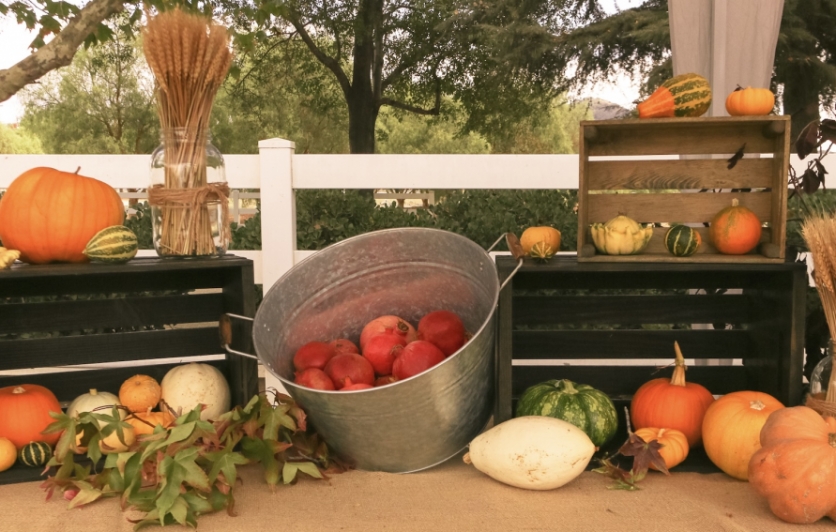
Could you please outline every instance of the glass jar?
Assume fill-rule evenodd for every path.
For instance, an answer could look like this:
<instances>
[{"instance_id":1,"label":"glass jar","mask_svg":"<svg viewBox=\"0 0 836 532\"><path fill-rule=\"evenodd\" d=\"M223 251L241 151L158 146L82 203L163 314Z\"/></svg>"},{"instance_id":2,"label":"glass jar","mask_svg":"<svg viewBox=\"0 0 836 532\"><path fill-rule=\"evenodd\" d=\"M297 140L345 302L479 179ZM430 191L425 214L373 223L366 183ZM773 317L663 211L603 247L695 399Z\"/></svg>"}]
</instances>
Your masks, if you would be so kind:
<instances>
[{"instance_id":1,"label":"glass jar","mask_svg":"<svg viewBox=\"0 0 836 532\"><path fill-rule=\"evenodd\" d=\"M211 257L224 255L228 248L230 236L229 227L228 200L229 190L226 179L224 158L211 141L211 135L207 129L201 132L184 128L166 128L161 133L161 144L152 152L149 197L152 219L154 248L160 257Z\"/></svg>"},{"instance_id":2,"label":"glass jar","mask_svg":"<svg viewBox=\"0 0 836 532\"><path fill-rule=\"evenodd\" d=\"M810 377L810 393L815 395L818 394L826 395L831 376L833 363L833 341L829 340L824 358L821 359L814 368Z\"/></svg>"}]
</instances>

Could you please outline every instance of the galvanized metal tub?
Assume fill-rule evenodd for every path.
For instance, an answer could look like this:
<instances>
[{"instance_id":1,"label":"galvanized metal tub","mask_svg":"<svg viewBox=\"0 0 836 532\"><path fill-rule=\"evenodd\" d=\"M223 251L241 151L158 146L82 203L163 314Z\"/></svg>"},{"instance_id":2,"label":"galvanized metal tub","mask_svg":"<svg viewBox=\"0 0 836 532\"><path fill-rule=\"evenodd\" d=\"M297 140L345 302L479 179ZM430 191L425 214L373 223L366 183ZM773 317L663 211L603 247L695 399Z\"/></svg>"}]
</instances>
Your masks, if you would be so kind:
<instances>
[{"instance_id":1,"label":"galvanized metal tub","mask_svg":"<svg viewBox=\"0 0 836 532\"><path fill-rule=\"evenodd\" d=\"M263 365L284 384L289 394L304 408L312 425L338 454L366 471L411 472L433 467L458 453L484 428L492 413L494 386L495 311L500 288L496 269L490 254L469 239L447 231L418 228L403 228L366 233L327 247L295 266L267 292L254 320L253 329L254 348ZM381 315L395 314L415 325L423 314L441 308L458 313L472 337L464 347L427 372L384 387L347 392L316 390L294 384L292 359L296 350L309 341L348 338L357 341L364 324Z\"/></svg>"}]
</instances>

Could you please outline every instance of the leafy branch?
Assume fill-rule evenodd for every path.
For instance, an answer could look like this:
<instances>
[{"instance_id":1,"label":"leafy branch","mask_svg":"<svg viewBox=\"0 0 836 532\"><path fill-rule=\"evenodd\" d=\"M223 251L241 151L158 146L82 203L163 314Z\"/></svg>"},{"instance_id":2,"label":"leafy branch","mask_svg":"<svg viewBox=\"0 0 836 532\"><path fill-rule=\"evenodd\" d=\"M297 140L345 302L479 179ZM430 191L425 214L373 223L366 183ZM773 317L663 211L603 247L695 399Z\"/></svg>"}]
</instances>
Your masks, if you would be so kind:
<instances>
[{"instance_id":1,"label":"leafy branch","mask_svg":"<svg viewBox=\"0 0 836 532\"><path fill-rule=\"evenodd\" d=\"M274 401L262 394L254 396L245 407L236 407L213 422L200 420L201 405L179 417L169 429L158 425L151 434L141 436L124 452L106 454L102 467L102 447L111 451L102 442L115 432L120 442L126 443L124 430L131 426L120 418L118 410L114 407L110 415L92 412L83 413L76 419L63 414L51 414L56 420L46 429L48 433L62 432L53 456L46 468L57 466L57 472L42 484L49 499L57 489L69 501L69 508L84 506L102 498L119 496L123 510L136 509L146 514L135 521L134 531L149 525L179 524L197 527L197 516L226 509L229 515L234 515L234 490L237 480L237 465L261 462L265 480L272 490L278 485L295 483L300 472L316 479L327 478L325 474L343 472L347 466L331 456L329 449L316 433L307 429L305 412L288 396L271 391Z\"/></svg>"}]
</instances>

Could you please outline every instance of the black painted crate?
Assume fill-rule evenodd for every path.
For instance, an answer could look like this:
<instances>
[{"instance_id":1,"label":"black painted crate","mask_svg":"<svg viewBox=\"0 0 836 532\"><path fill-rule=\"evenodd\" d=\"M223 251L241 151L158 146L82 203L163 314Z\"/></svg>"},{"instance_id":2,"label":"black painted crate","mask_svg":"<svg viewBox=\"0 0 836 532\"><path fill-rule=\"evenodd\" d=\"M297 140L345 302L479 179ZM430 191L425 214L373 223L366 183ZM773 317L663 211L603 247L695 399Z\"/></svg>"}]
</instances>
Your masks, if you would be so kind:
<instances>
[{"instance_id":1,"label":"black painted crate","mask_svg":"<svg viewBox=\"0 0 836 532\"><path fill-rule=\"evenodd\" d=\"M623 408L641 384L653 378L672 375L670 367L657 372L657 367L671 364L675 355L673 345L677 340L689 364L693 359L742 359L742 365L689 365L685 379L705 385L715 396L739 390L755 390L769 393L788 406L802 404L803 345L807 272L804 263L750 264L578 263L575 256L558 256L543 264L527 260L500 294L498 313L496 422L511 418L516 400L528 386L553 378L564 378L594 386L611 396L619 410L619 432L604 452L611 452L627 439ZM713 469L700 448L678 469L703 471ZM500 279L506 279L517 264L511 257L498 256L496 261ZM604 362L608 359L646 359L646 365L622 366ZM691 324L711 324L719 328L691 329ZM590 361L582 366L572 360Z\"/></svg>"},{"instance_id":2,"label":"black painted crate","mask_svg":"<svg viewBox=\"0 0 836 532\"><path fill-rule=\"evenodd\" d=\"M0 387L26 383L41 384L54 392L63 406L92 387L116 393L124 380L137 373L149 374L159 381L170 368L200 356L223 354L218 335L218 319L225 311L252 317L256 311L252 261L231 255L213 259L178 259L136 258L122 265L90 264L14 265L11 270L0 271L0 371L137 361L125 367L24 375L0 375ZM227 355L222 359L205 361L221 369L229 382L232 404L245 404L258 390L256 360ZM0 474L0 484L41 479L40 470L17 466ZM252 353L249 328L239 323L235 335L238 349ZM155 363L155 359L178 358L178 363Z\"/></svg>"}]
</instances>

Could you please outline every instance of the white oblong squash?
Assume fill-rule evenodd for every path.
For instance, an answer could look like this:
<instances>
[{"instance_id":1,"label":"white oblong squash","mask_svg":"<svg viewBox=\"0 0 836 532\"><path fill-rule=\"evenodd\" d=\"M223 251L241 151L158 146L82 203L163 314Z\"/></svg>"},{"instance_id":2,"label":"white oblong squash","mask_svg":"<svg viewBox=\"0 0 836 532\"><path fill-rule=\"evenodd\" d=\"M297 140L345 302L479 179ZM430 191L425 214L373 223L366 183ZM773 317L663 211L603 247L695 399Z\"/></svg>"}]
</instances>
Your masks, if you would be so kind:
<instances>
[{"instance_id":1,"label":"white oblong squash","mask_svg":"<svg viewBox=\"0 0 836 532\"><path fill-rule=\"evenodd\" d=\"M168 411L176 417L193 409L199 404L205 405L205 409L201 413L201 420L214 420L230 409L230 391L229 386L224 376L216 367L206 364L195 362L174 367L167 372L160 384L161 388L161 399L160 406L162 411Z\"/></svg>"},{"instance_id":2,"label":"white oblong squash","mask_svg":"<svg viewBox=\"0 0 836 532\"><path fill-rule=\"evenodd\" d=\"M464 457L465 463L472 463L478 470L503 483L520 488L535 490L549 490L563 486L581 474L591 459L596 449L589 437L579 428L565 421L545 416L523 416L506 421L477 436L469 445L469 451Z\"/></svg>"}]
</instances>

